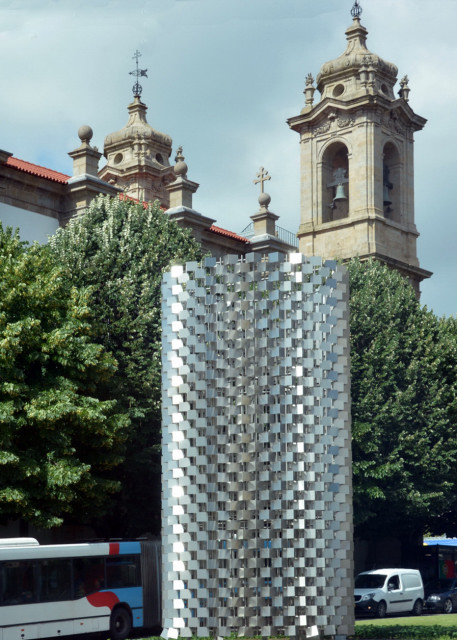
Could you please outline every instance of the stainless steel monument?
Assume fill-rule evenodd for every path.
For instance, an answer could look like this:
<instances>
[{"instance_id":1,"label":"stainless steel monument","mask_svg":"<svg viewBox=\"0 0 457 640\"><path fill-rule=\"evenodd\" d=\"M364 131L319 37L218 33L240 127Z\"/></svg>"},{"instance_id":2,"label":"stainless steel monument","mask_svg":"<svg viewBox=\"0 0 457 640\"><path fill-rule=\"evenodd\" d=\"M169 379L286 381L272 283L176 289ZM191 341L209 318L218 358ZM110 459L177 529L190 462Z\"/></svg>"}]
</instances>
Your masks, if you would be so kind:
<instances>
[{"instance_id":1,"label":"stainless steel monument","mask_svg":"<svg viewBox=\"0 0 457 640\"><path fill-rule=\"evenodd\" d=\"M229 254L220 263L211 257L202 262L173 267L163 280L163 562L164 638L218 636L284 635L292 639L322 635L340 638L353 633L352 509L350 421L348 287L346 269L335 262L296 254L271 254L266 258L255 253L241 258Z\"/></svg>"}]
</instances>

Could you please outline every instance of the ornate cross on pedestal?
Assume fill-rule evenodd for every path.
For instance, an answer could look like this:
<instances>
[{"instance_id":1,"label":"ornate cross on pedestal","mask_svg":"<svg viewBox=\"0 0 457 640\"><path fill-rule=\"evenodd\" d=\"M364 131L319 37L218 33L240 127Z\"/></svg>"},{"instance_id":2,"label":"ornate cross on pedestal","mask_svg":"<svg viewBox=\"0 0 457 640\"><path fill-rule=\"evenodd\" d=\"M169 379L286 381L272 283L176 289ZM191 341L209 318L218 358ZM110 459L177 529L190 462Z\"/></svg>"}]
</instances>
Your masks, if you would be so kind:
<instances>
[{"instance_id":1,"label":"ornate cross on pedestal","mask_svg":"<svg viewBox=\"0 0 457 640\"><path fill-rule=\"evenodd\" d=\"M141 57L141 53L137 50L133 56L136 61L136 70L129 72L129 76L130 75L136 76L137 80L135 84L132 89L134 97L140 97L142 92L142 87L139 83L138 78L143 76L147 78L147 69L139 69L138 62L139 58Z\"/></svg>"},{"instance_id":2,"label":"ornate cross on pedestal","mask_svg":"<svg viewBox=\"0 0 457 640\"><path fill-rule=\"evenodd\" d=\"M252 182L255 184L261 183L260 184L261 193L264 193L264 182L271 179L271 177L268 173L264 168L265 167L261 167L258 174L257 175L257 179L256 179Z\"/></svg>"}]
</instances>

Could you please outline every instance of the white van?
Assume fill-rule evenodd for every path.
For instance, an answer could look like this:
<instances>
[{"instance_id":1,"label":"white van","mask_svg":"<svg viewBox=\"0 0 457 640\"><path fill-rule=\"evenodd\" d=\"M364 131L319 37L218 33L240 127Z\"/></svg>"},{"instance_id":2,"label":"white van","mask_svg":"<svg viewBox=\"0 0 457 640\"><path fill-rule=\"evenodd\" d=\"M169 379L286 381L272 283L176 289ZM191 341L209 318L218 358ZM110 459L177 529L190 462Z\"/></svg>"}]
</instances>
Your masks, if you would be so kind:
<instances>
[{"instance_id":1,"label":"white van","mask_svg":"<svg viewBox=\"0 0 457 640\"><path fill-rule=\"evenodd\" d=\"M424 599L424 589L420 571L412 569L381 569L360 573L355 580L355 612L361 614L370 614L380 618L390 614L410 612L415 615L422 615Z\"/></svg>"}]
</instances>

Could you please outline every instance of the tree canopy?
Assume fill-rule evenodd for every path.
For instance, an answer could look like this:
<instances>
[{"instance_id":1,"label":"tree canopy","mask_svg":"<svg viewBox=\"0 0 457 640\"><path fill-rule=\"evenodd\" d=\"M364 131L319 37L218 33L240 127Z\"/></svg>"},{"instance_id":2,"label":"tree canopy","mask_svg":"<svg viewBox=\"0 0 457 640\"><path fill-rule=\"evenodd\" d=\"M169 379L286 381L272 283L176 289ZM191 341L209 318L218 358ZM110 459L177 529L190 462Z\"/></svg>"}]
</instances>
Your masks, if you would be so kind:
<instances>
[{"instance_id":1,"label":"tree canopy","mask_svg":"<svg viewBox=\"0 0 457 640\"><path fill-rule=\"evenodd\" d=\"M0 515L21 515L30 522L48 527L61 522L63 516L103 514L106 496L113 496L104 534L136 535L146 531L160 532L161 358L161 279L172 263L202 258L201 246L156 205L148 206L101 196L91 203L88 211L57 232L47 247L24 248L16 233L0 231ZM374 261L348 263L350 281L352 409L353 429L354 502L356 534L363 537L394 532L401 536L415 535L425 530L457 532L457 494L454 473L457 457L457 319L440 319L420 304L408 282L396 271Z\"/></svg>"},{"instance_id":2,"label":"tree canopy","mask_svg":"<svg viewBox=\"0 0 457 640\"><path fill-rule=\"evenodd\" d=\"M91 336L91 321L87 290L69 287L61 269L56 267L47 248L36 246L27 249L11 229L4 230L0 222L0 513L3 518L22 518L40 527L51 527L61 523L64 515L79 518L102 511L106 503L106 497L119 489L119 482L107 477L106 472L119 464L122 459L128 416L117 409L117 403L101 390L101 384L108 385L115 371L115 361Z\"/></svg>"},{"instance_id":3,"label":"tree canopy","mask_svg":"<svg viewBox=\"0 0 457 640\"><path fill-rule=\"evenodd\" d=\"M456 492L457 428L456 416L457 378L457 336L455 319L439 319L419 303L411 286L399 273L375 261L362 262L354 260L349 263L350 284L351 374L353 433L354 504L356 531L361 537L394 532L400 536L420 534L432 526L444 525Z\"/></svg>"},{"instance_id":4,"label":"tree canopy","mask_svg":"<svg viewBox=\"0 0 457 640\"><path fill-rule=\"evenodd\" d=\"M172 263L201 259L203 250L188 231L182 228L161 210L158 203L145 207L130 201L100 196L93 201L85 214L71 221L67 227L59 230L50 243L54 256L64 268L70 284L80 287L91 286L91 304L95 313L94 329L96 340L116 357L118 368L108 387L131 418L131 428L128 441L126 460L117 476L122 481L122 492L112 510L113 517L109 523L110 534L130 535L151 531L159 533L160 519L161 372L161 283L163 274Z\"/></svg>"}]
</instances>

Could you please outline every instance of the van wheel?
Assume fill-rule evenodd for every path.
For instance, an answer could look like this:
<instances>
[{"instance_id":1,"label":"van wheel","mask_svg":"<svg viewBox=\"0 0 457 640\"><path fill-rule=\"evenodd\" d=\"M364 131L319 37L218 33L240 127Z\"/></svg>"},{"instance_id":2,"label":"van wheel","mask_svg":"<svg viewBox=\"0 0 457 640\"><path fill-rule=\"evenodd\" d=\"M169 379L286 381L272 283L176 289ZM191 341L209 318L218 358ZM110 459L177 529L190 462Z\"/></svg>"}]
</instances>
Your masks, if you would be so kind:
<instances>
[{"instance_id":1,"label":"van wheel","mask_svg":"<svg viewBox=\"0 0 457 640\"><path fill-rule=\"evenodd\" d=\"M121 607L117 607L111 614L110 627L110 636L111 640L126 640L130 633L132 627L130 614L125 608Z\"/></svg>"},{"instance_id":2,"label":"van wheel","mask_svg":"<svg viewBox=\"0 0 457 640\"><path fill-rule=\"evenodd\" d=\"M423 604L421 600L419 599L415 601L412 611L413 615L419 616L422 615L423 609Z\"/></svg>"},{"instance_id":3,"label":"van wheel","mask_svg":"<svg viewBox=\"0 0 457 640\"><path fill-rule=\"evenodd\" d=\"M453 604L451 599L449 598L447 598L444 603L443 608L443 613L448 614L452 613L453 609Z\"/></svg>"},{"instance_id":4,"label":"van wheel","mask_svg":"<svg viewBox=\"0 0 457 640\"><path fill-rule=\"evenodd\" d=\"M387 609L386 604L384 601L380 601L378 604L376 611L376 617L380 618L384 618L386 617Z\"/></svg>"}]
</instances>

